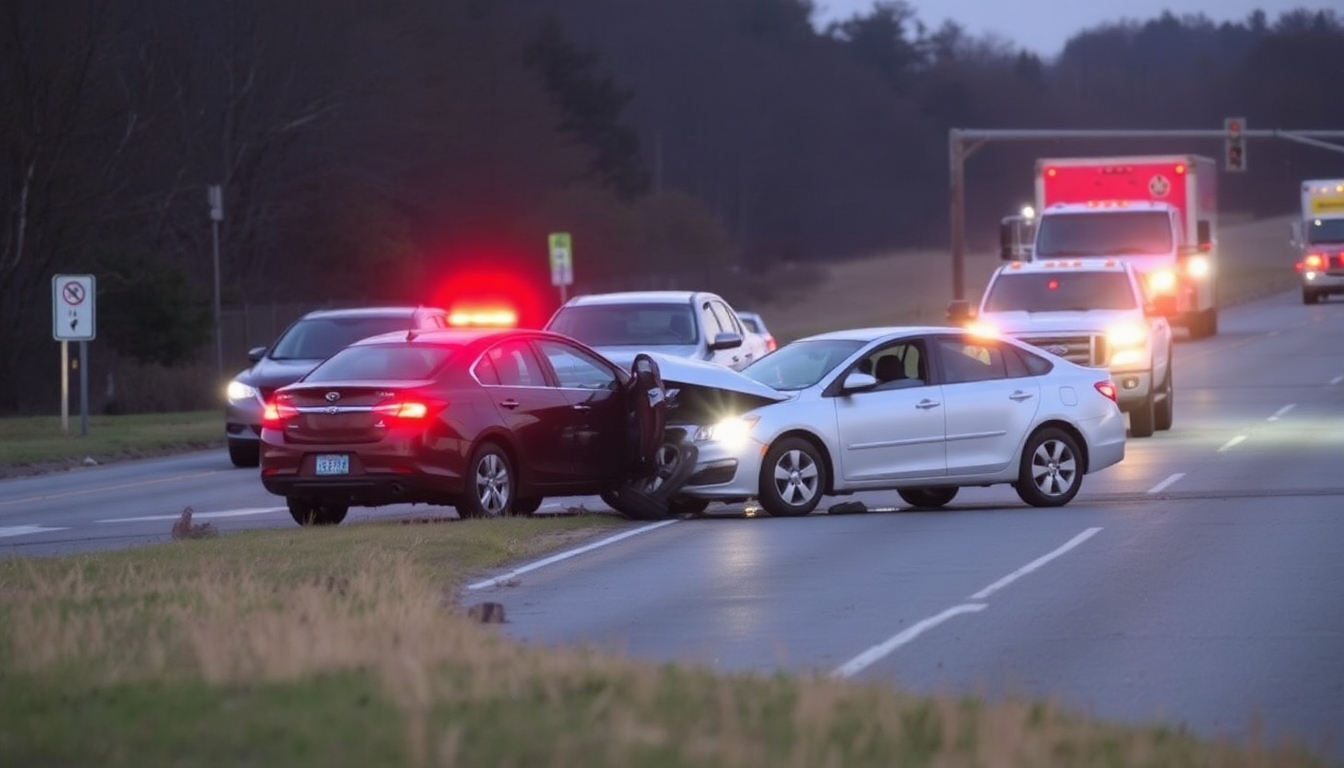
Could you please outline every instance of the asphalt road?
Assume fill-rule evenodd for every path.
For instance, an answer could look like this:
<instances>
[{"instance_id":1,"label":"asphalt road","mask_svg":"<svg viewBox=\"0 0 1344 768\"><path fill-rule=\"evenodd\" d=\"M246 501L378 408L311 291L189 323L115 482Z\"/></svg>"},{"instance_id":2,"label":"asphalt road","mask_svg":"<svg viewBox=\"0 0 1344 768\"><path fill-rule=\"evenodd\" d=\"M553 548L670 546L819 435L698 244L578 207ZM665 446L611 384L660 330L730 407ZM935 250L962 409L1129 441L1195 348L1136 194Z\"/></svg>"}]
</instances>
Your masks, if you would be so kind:
<instances>
[{"instance_id":1,"label":"asphalt road","mask_svg":"<svg viewBox=\"0 0 1344 768\"><path fill-rule=\"evenodd\" d=\"M966 490L943 512L898 511L785 519L749 518L740 507L711 507L712 517L629 528L638 535L517 576L496 573L467 592L467 601L497 600L507 607L505 632L541 644L592 642L648 659L689 659L732 671L800 671L885 681L913 690L1047 695L1089 714L1127 721L1181 723L1203 735L1245 738L1259 722L1268 740L1291 734L1344 761L1344 445L1344 301L1305 307L1295 291L1224 311L1216 338L1178 343L1176 421L1172 431L1129 443L1125 462L1086 478L1083 491L1068 508L1049 510L1026 508L1008 488ZM223 530L293 526L282 506L261 488L254 471L233 469L221 451L0 482L0 554L62 554L167 541L170 525L186 505ZM352 511L348 523L426 513L426 507ZM894 493L859 496L874 509L897 507ZM593 499L552 500L543 510L600 505Z\"/></svg>"}]
</instances>

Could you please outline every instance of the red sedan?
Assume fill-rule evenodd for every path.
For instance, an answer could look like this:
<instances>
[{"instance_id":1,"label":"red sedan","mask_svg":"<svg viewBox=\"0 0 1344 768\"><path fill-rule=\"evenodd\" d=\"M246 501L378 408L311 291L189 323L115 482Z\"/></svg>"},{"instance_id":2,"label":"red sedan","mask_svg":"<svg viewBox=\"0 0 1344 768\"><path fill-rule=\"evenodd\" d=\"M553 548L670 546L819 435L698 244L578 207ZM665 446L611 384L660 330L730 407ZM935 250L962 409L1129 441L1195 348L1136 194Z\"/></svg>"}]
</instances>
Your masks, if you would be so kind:
<instances>
[{"instance_id":1,"label":"red sedan","mask_svg":"<svg viewBox=\"0 0 1344 768\"><path fill-rule=\"evenodd\" d=\"M568 337L543 331L474 329L397 332L359 341L332 356L299 381L277 391L265 409L261 438L261 480L269 492L286 497L290 512L298 524L334 525L344 520L349 507L407 503L453 505L464 519L536 512L544 496L611 493L632 479L657 469L649 464L663 438L664 417L639 378Z\"/></svg>"}]
</instances>

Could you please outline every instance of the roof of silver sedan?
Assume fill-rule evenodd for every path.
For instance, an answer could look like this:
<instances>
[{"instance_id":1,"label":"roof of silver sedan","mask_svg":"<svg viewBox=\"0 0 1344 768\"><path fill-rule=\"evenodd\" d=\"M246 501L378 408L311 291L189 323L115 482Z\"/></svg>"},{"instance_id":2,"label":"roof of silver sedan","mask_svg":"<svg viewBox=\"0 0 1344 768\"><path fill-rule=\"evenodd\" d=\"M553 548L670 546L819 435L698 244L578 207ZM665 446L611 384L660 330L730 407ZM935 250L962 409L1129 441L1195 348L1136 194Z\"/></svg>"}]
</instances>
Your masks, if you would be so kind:
<instances>
[{"instance_id":1,"label":"roof of silver sedan","mask_svg":"<svg viewBox=\"0 0 1344 768\"><path fill-rule=\"evenodd\" d=\"M826 340L846 340L866 342L872 342L889 336L904 335L915 335L933 333L949 333L964 332L965 329L952 326L889 326L848 329L828 332L803 338L797 341Z\"/></svg>"}]
</instances>

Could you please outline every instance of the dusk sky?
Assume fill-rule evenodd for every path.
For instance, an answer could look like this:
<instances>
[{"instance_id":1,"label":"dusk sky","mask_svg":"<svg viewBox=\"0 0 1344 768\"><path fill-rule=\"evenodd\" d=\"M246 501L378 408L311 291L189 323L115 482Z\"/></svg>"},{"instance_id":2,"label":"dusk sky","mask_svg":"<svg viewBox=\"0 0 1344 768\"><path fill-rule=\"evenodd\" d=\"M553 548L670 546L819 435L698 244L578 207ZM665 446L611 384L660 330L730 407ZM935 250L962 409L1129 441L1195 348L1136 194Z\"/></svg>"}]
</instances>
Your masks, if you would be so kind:
<instances>
[{"instance_id":1,"label":"dusk sky","mask_svg":"<svg viewBox=\"0 0 1344 768\"><path fill-rule=\"evenodd\" d=\"M1166 9L1178 15L1201 13L1215 21L1241 21L1257 8L1264 10L1272 22L1283 11L1301 7L1314 9L1339 8L1343 0L1209 0L1001 0L906 0L919 18L930 30L940 26L945 19L952 19L977 36L993 33L1047 58L1059 55L1067 39L1083 29L1103 23L1126 19L1146 20L1158 17ZM819 26L871 10L874 0L814 0L818 10L815 18Z\"/></svg>"}]
</instances>

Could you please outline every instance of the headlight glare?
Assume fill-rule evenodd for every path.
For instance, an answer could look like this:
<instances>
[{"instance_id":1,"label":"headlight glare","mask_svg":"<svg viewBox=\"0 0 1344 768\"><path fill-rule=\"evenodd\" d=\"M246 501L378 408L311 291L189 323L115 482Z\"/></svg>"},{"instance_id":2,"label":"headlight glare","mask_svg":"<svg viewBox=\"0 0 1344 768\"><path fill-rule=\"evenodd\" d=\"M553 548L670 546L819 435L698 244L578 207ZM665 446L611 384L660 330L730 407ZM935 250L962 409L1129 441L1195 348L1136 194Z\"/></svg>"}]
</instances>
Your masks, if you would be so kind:
<instances>
[{"instance_id":1,"label":"headlight glare","mask_svg":"<svg viewBox=\"0 0 1344 768\"><path fill-rule=\"evenodd\" d=\"M1177 282L1175 273L1169 270L1164 269L1151 273L1148 277L1149 288L1154 292L1159 293L1171 292L1176 288Z\"/></svg>"},{"instance_id":2,"label":"headlight glare","mask_svg":"<svg viewBox=\"0 0 1344 768\"><path fill-rule=\"evenodd\" d=\"M231 401L236 401L252 399L256 398L259 394L257 388L251 386L243 383L237 380L233 380L227 385L226 392L227 398Z\"/></svg>"},{"instance_id":3,"label":"headlight glare","mask_svg":"<svg viewBox=\"0 0 1344 768\"><path fill-rule=\"evenodd\" d=\"M1112 348L1125 348L1142 346L1148 342L1148 328L1135 323L1126 323L1113 326L1107 330L1107 340Z\"/></svg>"},{"instance_id":4,"label":"headlight glare","mask_svg":"<svg viewBox=\"0 0 1344 768\"><path fill-rule=\"evenodd\" d=\"M1194 255L1189 258L1186 264L1187 271L1192 277L1201 278L1208 276L1211 270L1211 266L1208 258L1202 255Z\"/></svg>"},{"instance_id":5,"label":"headlight glare","mask_svg":"<svg viewBox=\"0 0 1344 768\"><path fill-rule=\"evenodd\" d=\"M733 449L743 447L749 439L751 431L759 420L757 416L745 417L735 417L724 418L712 426L700 428L693 439L697 442L714 441Z\"/></svg>"}]
</instances>

